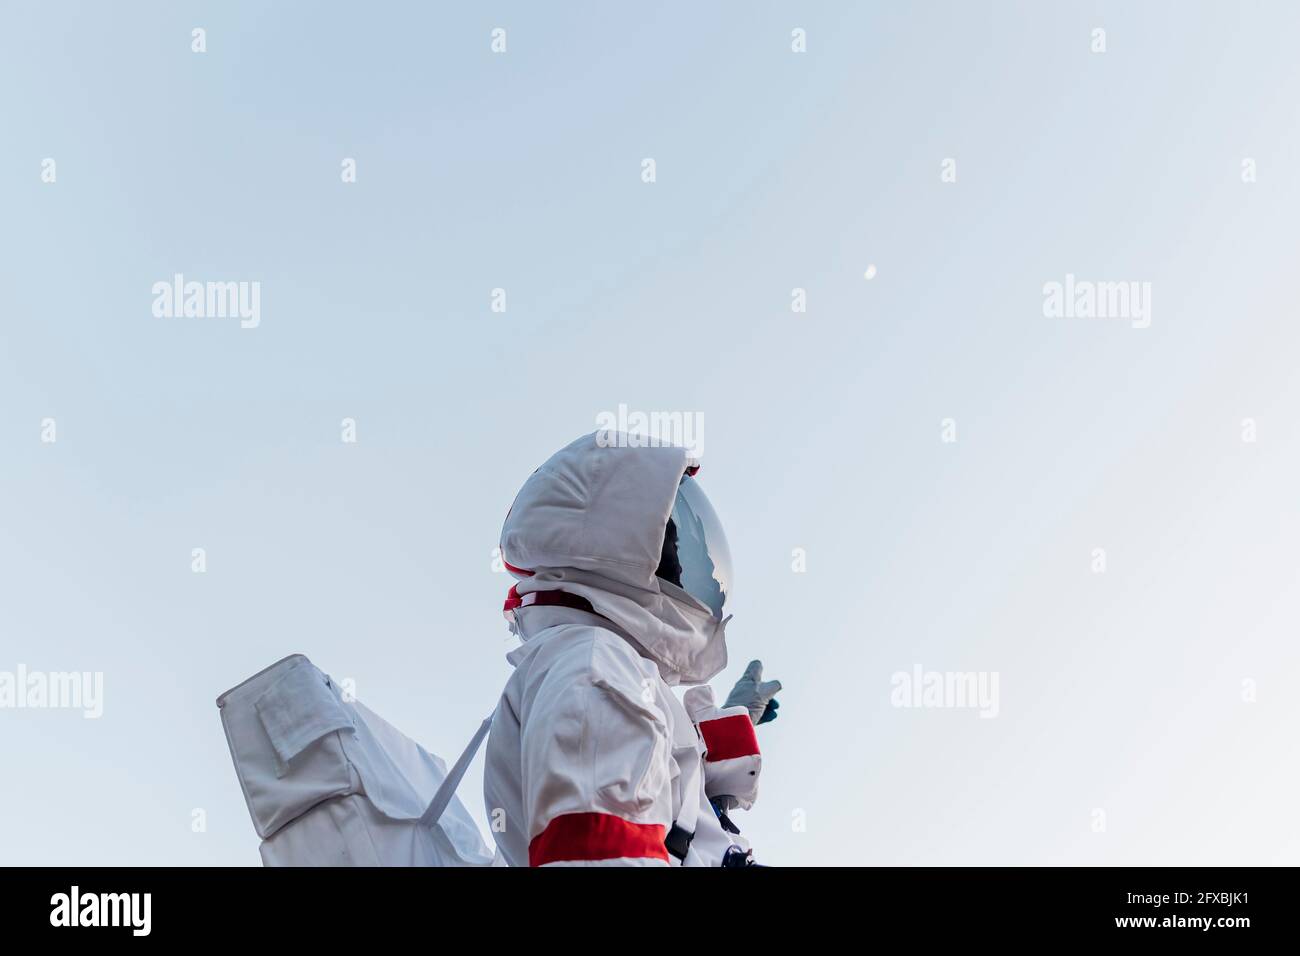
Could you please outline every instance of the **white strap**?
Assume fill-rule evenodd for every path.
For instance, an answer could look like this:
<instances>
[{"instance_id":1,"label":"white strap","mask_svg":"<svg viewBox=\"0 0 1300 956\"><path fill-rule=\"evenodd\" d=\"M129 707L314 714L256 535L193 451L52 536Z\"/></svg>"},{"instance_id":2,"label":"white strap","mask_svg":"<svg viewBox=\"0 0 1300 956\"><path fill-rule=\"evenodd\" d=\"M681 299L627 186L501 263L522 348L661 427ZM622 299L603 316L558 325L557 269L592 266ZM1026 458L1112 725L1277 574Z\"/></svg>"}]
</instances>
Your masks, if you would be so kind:
<instances>
[{"instance_id":1,"label":"white strap","mask_svg":"<svg viewBox=\"0 0 1300 956\"><path fill-rule=\"evenodd\" d=\"M681 827L693 836L697 830L699 815L701 811L701 790L700 779L703 768L703 759L694 761L693 768L679 778L682 803L673 824Z\"/></svg>"},{"instance_id":2,"label":"white strap","mask_svg":"<svg viewBox=\"0 0 1300 956\"><path fill-rule=\"evenodd\" d=\"M436 824L453 797L465 773L490 729L492 721L492 715L484 720L471 740L434 795L420 818L420 824L430 826Z\"/></svg>"}]
</instances>

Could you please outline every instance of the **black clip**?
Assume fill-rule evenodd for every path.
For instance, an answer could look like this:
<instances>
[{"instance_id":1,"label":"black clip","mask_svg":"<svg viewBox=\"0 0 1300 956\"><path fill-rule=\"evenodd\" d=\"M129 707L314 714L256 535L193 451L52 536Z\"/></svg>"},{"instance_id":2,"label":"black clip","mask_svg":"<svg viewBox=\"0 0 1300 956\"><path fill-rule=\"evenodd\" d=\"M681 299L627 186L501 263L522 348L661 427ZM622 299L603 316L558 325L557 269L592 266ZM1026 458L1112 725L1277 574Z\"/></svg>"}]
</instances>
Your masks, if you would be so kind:
<instances>
[{"instance_id":1,"label":"black clip","mask_svg":"<svg viewBox=\"0 0 1300 956\"><path fill-rule=\"evenodd\" d=\"M685 830L674 822L664 841L665 847L669 853L680 861L684 861L688 853L690 845L694 837L694 833Z\"/></svg>"}]
</instances>

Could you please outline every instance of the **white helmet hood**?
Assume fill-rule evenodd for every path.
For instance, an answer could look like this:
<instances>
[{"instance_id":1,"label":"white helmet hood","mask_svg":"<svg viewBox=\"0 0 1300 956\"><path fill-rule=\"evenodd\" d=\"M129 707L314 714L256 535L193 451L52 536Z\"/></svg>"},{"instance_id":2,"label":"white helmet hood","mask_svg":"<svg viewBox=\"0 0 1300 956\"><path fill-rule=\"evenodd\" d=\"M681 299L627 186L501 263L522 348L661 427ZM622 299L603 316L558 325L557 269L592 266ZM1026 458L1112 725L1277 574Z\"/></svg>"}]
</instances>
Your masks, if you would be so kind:
<instances>
[{"instance_id":1,"label":"white helmet hood","mask_svg":"<svg viewBox=\"0 0 1300 956\"><path fill-rule=\"evenodd\" d=\"M665 530L683 474L691 464L683 447L636 445L640 436L604 430L580 438L552 456L529 477L515 499L501 532L501 554L508 568L519 580L517 594L556 589L588 599L596 612L624 630L658 666L667 683L697 684L709 680L726 666L725 621L716 620L708 608L676 588L670 596L655 573L660 563Z\"/></svg>"}]
</instances>

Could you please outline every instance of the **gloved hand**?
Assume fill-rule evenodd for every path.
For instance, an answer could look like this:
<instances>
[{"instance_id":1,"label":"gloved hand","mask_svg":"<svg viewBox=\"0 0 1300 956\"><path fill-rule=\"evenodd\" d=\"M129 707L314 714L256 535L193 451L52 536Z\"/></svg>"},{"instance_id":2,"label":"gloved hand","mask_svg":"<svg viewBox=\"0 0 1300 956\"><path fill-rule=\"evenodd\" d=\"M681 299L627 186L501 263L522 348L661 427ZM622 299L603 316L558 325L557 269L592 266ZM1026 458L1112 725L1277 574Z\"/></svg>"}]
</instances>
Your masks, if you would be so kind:
<instances>
[{"instance_id":1,"label":"gloved hand","mask_svg":"<svg viewBox=\"0 0 1300 956\"><path fill-rule=\"evenodd\" d=\"M749 663L741 679L735 684L723 707L744 706L748 710L752 722L756 725L776 719L779 704L773 697L783 688L779 681L762 681L763 663L759 660L754 660Z\"/></svg>"}]
</instances>

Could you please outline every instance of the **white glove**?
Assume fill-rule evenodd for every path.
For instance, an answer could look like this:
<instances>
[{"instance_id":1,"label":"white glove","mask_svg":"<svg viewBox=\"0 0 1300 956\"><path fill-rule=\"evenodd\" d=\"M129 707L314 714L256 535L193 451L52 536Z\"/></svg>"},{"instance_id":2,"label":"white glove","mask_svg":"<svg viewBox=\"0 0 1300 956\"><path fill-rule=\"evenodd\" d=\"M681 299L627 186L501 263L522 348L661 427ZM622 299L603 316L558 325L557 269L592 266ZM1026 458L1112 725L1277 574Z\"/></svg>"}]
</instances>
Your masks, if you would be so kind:
<instances>
[{"instance_id":1,"label":"white glove","mask_svg":"<svg viewBox=\"0 0 1300 956\"><path fill-rule=\"evenodd\" d=\"M779 703L773 699L782 688L780 681L762 681L763 665L760 660L753 660L749 664L741 678L736 684L725 702L724 707L743 706L748 710L752 722L756 725L776 719Z\"/></svg>"}]
</instances>

